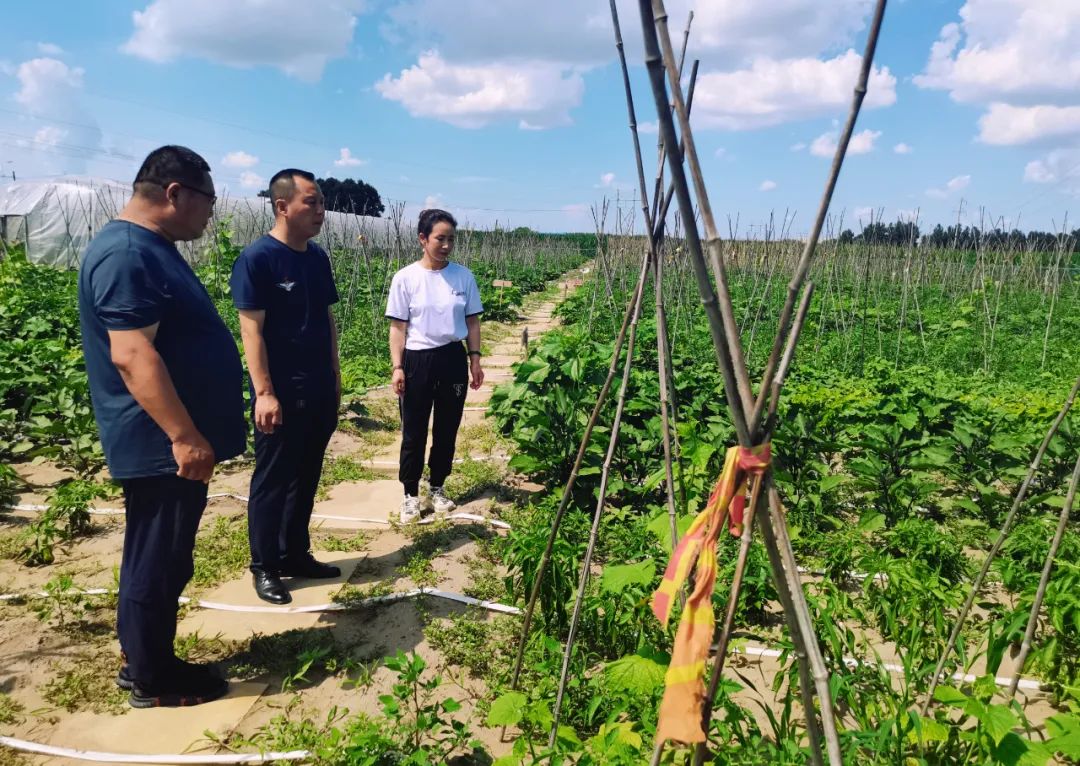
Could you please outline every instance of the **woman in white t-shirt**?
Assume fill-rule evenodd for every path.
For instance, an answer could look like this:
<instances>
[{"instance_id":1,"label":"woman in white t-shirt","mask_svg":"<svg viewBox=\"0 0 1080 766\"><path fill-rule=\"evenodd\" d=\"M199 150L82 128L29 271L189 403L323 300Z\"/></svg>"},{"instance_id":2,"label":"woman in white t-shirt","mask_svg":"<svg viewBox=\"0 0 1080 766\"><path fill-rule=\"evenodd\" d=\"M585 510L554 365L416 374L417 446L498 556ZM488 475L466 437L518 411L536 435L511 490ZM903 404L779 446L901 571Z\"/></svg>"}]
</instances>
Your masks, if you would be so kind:
<instances>
[{"instance_id":1,"label":"woman in white t-shirt","mask_svg":"<svg viewBox=\"0 0 1080 766\"><path fill-rule=\"evenodd\" d=\"M458 428L462 417L470 372L472 389L478 389L485 379L480 360L480 315L484 312L475 278L469 269L449 260L455 241L456 221L446 210L432 209L421 211L417 229L423 257L393 275L385 313L391 324L389 338L393 368L392 387L400 400L402 427L399 476L405 490L400 517L402 524L416 521L422 512L419 491L429 419L434 408L431 449L429 459L432 510L445 515L456 506L443 492L443 484L451 470Z\"/></svg>"}]
</instances>

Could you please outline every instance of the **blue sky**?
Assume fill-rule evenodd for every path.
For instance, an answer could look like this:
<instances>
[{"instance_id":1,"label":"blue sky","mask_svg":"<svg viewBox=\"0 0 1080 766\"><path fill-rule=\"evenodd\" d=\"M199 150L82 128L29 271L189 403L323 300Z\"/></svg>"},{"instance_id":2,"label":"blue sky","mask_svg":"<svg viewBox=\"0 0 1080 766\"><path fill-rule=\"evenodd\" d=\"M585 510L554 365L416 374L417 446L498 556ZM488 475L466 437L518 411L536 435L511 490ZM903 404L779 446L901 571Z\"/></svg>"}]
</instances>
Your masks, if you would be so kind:
<instances>
[{"instance_id":1,"label":"blue sky","mask_svg":"<svg viewBox=\"0 0 1080 766\"><path fill-rule=\"evenodd\" d=\"M149 0L82 3L41 0L5 9L6 48L0 53L0 174L28 177L78 173L129 181L146 152L162 143L184 143L207 157L219 187L234 195L253 195L280 166L301 166L319 174L361 178L410 212L428 204L446 207L476 225L526 225L549 231L593 229L591 207L604 198L633 198L637 183L608 5L604 0L292 0ZM1027 228L1059 228L1070 209L1080 218L1080 6L1067 0L893 0L887 12L867 102L832 207L854 229L873 212L891 220L918 212L921 223L998 221ZM764 221L794 214L790 232L801 235L809 227L828 169L836 126L845 117L873 3L863 0L667 0L673 31L680 34L690 8L696 11L689 54L702 61L693 123L714 212L739 221L741 234L759 232ZM618 0L641 124L647 173L655 169L655 115L643 68L637 3Z\"/></svg>"}]
</instances>

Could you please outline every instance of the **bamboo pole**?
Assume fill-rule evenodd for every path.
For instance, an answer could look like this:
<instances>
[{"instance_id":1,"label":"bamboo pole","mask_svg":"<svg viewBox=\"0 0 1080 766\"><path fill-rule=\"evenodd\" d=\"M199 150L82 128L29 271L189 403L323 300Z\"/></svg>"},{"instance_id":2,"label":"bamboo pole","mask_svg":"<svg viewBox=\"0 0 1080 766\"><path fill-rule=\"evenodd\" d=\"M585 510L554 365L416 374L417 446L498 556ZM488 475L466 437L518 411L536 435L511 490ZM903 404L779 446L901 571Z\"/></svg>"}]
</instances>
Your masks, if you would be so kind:
<instances>
[{"instance_id":1,"label":"bamboo pole","mask_svg":"<svg viewBox=\"0 0 1080 766\"><path fill-rule=\"evenodd\" d=\"M987 555L956 620L955 624L932 676L926 698L920 708L921 715L926 714L948 657L955 644L978 593L994 559L1009 534L1016 516L1051 441L1072 406L1080 388L1080 378L1078 378L1057 416L1050 426L1031 463L998 536Z\"/></svg>"},{"instance_id":2,"label":"bamboo pole","mask_svg":"<svg viewBox=\"0 0 1080 766\"><path fill-rule=\"evenodd\" d=\"M816 246L825 221L828 209L867 89L874 56L886 5L886 0L877 0L862 60L861 68L846 123L840 137L815 221L789 285L786 299L780 315L777 334L762 377L762 385L755 403L753 420L757 420L763 412L768 389L788 332L788 326L801 285L805 281Z\"/></svg>"},{"instance_id":3,"label":"bamboo pole","mask_svg":"<svg viewBox=\"0 0 1080 766\"><path fill-rule=\"evenodd\" d=\"M1009 698L1015 696L1021 674L1031 649L1040 611L1045 595L1054 561L1068 523L1071 509L1074 503L1080 478L1080 455L1078 455L1062 510L1059 516L1059 521L1046 558L1024 636L1008 690Z\"/></svg>"},{"instance_id":4,"label":"bamboo pole","mask_svg":"<svg viewBox=\"0 0 1080 766\"><path fill-rule=\"evenodd\" d=\"M599 394L582 438L576 458L554 518L546 546L536 573L531 593L524 613L516 658L512 675L511 689L517 690L519 682L525 648L543 577L550 560L554 545L562 519L569 506L573 488L588 444L614 377L631 318L635 311L634 301L630 301L626 309L622 326L617 336L607 376ZM637 294L641 294L648 271L648 259L647 255L643 259L638 281Z\"/></svg>"},{"instance_id":5,"label":"bamboo pole","mask_svg":"<svg viewBox=\"0 0 1080 766\"><path fill-rule=\"evenodd\" d=\"M745 571L745 566L751 544L754 514L749 514L742 536L723 624L715 652L713 668L703 708L703 726L706 731L712 714L712 705L722 677L726 655ZM777 402L808 312L813 291L813 283L808 283L800 303L793 329L773 383L772 402ZM758 507L763 481L755 478L751 491L751 500L747 507L752 509ZM707 753L707 741L697 745L694 762L700 766ZM771 424L766 424L767 438L771 438ZM778 592L782 584L777 583Z\"/></svg>"},{"instance_id":6,"label":"bamboo pole","mask_svg":"<svg viewBox=\"0 0 1080 766\"><path fill-rule=\"evenodd\" d=\"M581 566L576 596L564 652L556 699L552 714L552 724L549 736L548 746L553 748L557 735L562 703L567 683L571 658L585 593L588 583L592 559L598 534L600 520L606 503L606 494L611 464L617 446L633 359L637 325L644 291L644 280L640 280L632 302L633 309L627 344L627 352L608 446L602 468L597 504L594 514L587 547Z\"/></svg>"},{"instance_id":7,"label":"bamboo pole","mask_svg":"<svg viewBox=\"0 0 1080 766\"><path fill-rule=\"evenodd\" d=\"M678 78L675 70L663 3L657 0L650 5L646 0L639 0L646 50L646 63L657 104L661 135L669 151L669 167L685 224L688 248L724 378L725 390L732 407L732 420L741 445L750 446L750 425L756 431L760 425L761 409L755 408L728 293L725 273L719 250L719 242L704 186ZM675 134L664 90L664 69L670 82L676 114L679 118L686 158L694 181L718 294L714 294L704 262L702 246L679 153L675 152ZM885 3L879 0L863 64L863 73L858 84L842 146L845 151L863 95ZM787 573L781 565L773 567L776 578L785 581L800 596L793 602L805 611L805 601L792 566ZM791 311L789 307L779 329L767 379L771 378L786 337ZM838 149L831 178L824 197L815 234L819 231L844 153ZM814 674L819 690L824 676L824 665L811 631L807 643L814 646L809 658L815 665ZM779 558L794 560L785 528L778 536L786 550L770 551L770 560L775 564ZM802 641L809 626L809 613L794 616L798 626L793 632L793 640ZM800 271L792 283L796 291L804 279L812 249L812 245L804 251ZM826 731L831 761L839 762L839 748L834 731ZM830 705L827 687L820 700L823 708ZM831 709L822 716L827 729L831 723ZM763 381L762 392L768 391L770 380ZM795 302L792 295L787 303Z\"/></svg>"},{"instance_id":8,"label":"bamboo pole","mask_svg":"<svg viewBox=\"0 0 1080 766\"><path fill-rule=\"evenodd\" d=\"M662 264L656 241L657 235L649 208L642 156L632 92L617 9L615 0L610 0L610 8L617 50L623 78L630 130L633 142L642 213L645 224L654 281L655 307L660 405L667 502L669 514L672 547L676 546L678 539L672 463L672 445L669 418L669 388L671 384L668 375L666 324L663 313L663 277ZM683 57L685 53L693 14L691 13L684 36Z\"/></svg>"}]
</instances>

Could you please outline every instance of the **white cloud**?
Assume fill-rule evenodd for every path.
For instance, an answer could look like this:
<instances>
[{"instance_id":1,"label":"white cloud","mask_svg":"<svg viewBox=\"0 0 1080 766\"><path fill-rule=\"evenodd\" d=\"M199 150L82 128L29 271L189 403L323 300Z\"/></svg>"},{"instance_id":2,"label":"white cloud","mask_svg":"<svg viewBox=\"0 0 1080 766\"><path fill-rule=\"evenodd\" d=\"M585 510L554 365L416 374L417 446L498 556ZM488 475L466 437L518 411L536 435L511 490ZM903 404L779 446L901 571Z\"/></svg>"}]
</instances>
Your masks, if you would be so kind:
<instances>
[{"instance_id":1,"label":"white cloud","mask_svg":"<svg viewBox=\"0 0 1080 766\"><path fill-rule=\"evenodd\" d=\"M913 148L904 142L896 143L893 148L893 152L897 154L904 155L912 153Z\"/></svg>"},{"instance_id":2,"label":"white cloud","mask_svg":"<svg viewBox=\"0 0 1080 766\"><path fill-rule=\"evenodd\" d=\"M258 164L259 158L241 150L228 153L224 157L222 161L223 166L229 168L250 168Z\"/></svg>"},{"instance_id":3,"label":"white cloud","mask_svg":"<svg viewBox=\"0 0 1080 766\"><path fill-rule=\"evenodd\" d=\"M969 186L971 179L971 175L960 175L952 178L942 187L936 187L928 189L926 194L931 197L941 199L945 198L956 192L961 191Z\"/></svg>"},{"instance_id":4,"label":"white cloud","mask_svg":"<svg viewBox=\"0 0 1080 766\"><path fill-rule=\"evenodd\" d=\"M639 134L650 135L658 135L659 132L658 121L647 121L645 122L639 122L637 127Z\"/></svg>"},{"instance_id":5,"label":"white cloud","mask_svg":"<svg viewBox=\"0 0 1080 766\"><path fill-rule=\"evenodd\" d=\"M946 189L951 192L959 191L965 188L970 184L971 176L969 175L964 175L951 178L946 185Z\"/></svg>"},{"instance_id":6,"label":"white cloud","mask_svg":"<svg viewBox=\"0 0 1080 766\"><path fill-rule=\"evenodd\" d=\"M933 46L924 72L913 79L919 87L947 90L955 101L970 103L1005 101L1016 103L1053 103L1076 96L1080 91L1080 46L1075 45L1080 32L1080 4L1058 0L968 0L959 11L961 22L946 24Z\"/></svg>"},{"instance_id":7,"label":"white cloud","mask_svg":"<svg viewBox=\"0 0 1080 766\"><path fill-rule=\"evenodd\" d=\"M1048 105L1017 107L1002 103L993 103L979 121L979 140L987 144L1004 145L1017 145L1043 139L1080 134L1080 106L1063 107Z\"/></svg>"},{"instance_id":8,"label":"white cloud","mask_svg":"<svg viewBox=\"0 0 1080 766\"><path fill-rule=\"evenodd\" d=\"M777 60L758 58L749 68L731 72L709 72L699 76L695 92L694 109L695 123L700 126L736 130L755 129L844 111L850 102L861 64L861 56L852 49L831 59L806 58ZM890 107L896 100L896 79L886 67L873 67L863 108Z\"/></svg>"},{"instance_id":9,"label":"white cloud","mask_svg":"<svg viewBox=\"0 0 1080 766\"><path fill-rule=\"evenodd\" d=\"M714 156L719 159L730 159L730 155L725 147L719 147L714 151Z\"/></svg>"},{"instance_id":10,"label":"white cloud","mask_svg":"<svg viewBox=\"0 0 1080 766\"><path fill-rule=\"evenodd\" d=\"M875 148L875 142L881 136L881 132L867 129L852 135L847 148L847 155L857 155L869 153ZM817 137L810 145L810 153L815 156L827 157L832 158L835 154L839 138L839 131L831 131Z\"/></svg>"},{"instance_id":11,"label":"white cloud","mask_svg":"<svg viewBox=\"0 0 1080 766\"><path fill-rule=\"evenodd\" d=\"M37 45L37 49L40 54L51 57L58 57L64 55L64 50L58 45L47 42L39 42Z\"/></svg>"},{"instance_id":12,"label":"white cloud","mask_svg":"<svg viewBox=\"0 0 1080 766\"><path fill-rule=\"evenodd\" d=\"M978 139L985 144L1010 146L1038 142L1051 145L1049 153L1026 164L1022 178L1028 183L1056 184L1069 193L1080 194L1080 180L1075 172L1080 166L1080 147L1075 142L1080 133L1080 46L1075 45L1080 33L1080 3L1057 0L967 0L959 10L960 22L945 25L932 49L924 72L913 79L919 87L945 90L957 102L974 104L986 108L978 122ZM926 190L929 196L944 197L950 193L948 188Z\"/></svg>"},{"instance_id":13,"label":"white cloud","mask_svg":"<svg viewBox=\"0 0 1080 766\"><path fill-rule=\"evenodd\" d=\"M766 192L771 191L777 188L776 182L770 180L766 180L761 183L759 187L759 191Z\"/></svg>"},{"instance_id":14,"label":"white cloud","mask_svg":"<svg viewBox=\"0 0 1080 766\"><path fill-rule=\"evenodd\" d=\"M360 158L353 156L350 149L344 147L340 149L339 158L334 161L334 165L338 167L356 167L365 164L366 161Z\"/></svg>"},{"instance_id":15,"label":"white cloud","mask_svg":"<svg viewBox=\"0 0 1080 766\"><path fill-rule=\"evenodd\" d=\"M70 67L62 61L52 58L37 58L21 63L15 72L21 86L15 97L16 101L35 113L41 113L60 100L69 100L75 91L82 88L84 69L76 67Z\"/></svg>"},{"instance_id":16,"label":"white cloud","mask_svg":"<svg viewBox=\"0 0 1080 766\"><path fill-rule=\"evenodd\" d=\"M49 148L54 147L63 142L68 135L68 131L55 126L45 126L36 131L33 140L38 147L45 148Z\"/></svg>"},{"instance_id":17,"label":"white cloud","mask_svg":"<svg viewBox=\"0 0 1080 766\"><path fill-rule=\"evenodd\" d=\"M93 115L84 107L82 100L84 70L54 58L40 57L23 62L12 69L20 87L13 98L29 115L63 124L64 128L48 125L38 128L32 140L23 141L27 150L48 153L53 157L38 168L38 172L57 173L81 173L87 170L87 160L106 152L102 147L102 134ZM57 156L63 156L63 162L58 164Z\"/></svg>"},{"instance_id":18,"label":"white cloud","mask_svg":"<svg viewBox=\"0 0 1080 766\"><path fill-rule=\"evenodd\" d=\"M608 0L549 0L543 3L527 0L401 0L390 8L384 34L397 46L419 39L424 47L437 47L448 59L466 64L497 60L545 60L592 66L611 60L615 54ZM689 10L696 12L690 37L694 55L706 66L743 66L758 57L810 57L848 44L864 28L873 0L775 0L769 3L755 3L742 0L671 0L666 4L672 35L677 46ZM641 61L638 5L630 0L618 0L618 10L629 62Z\"/></svg>"},{"instance_id":19,"label":"white cloud","mask_svg":"<svg viewBox=\"0 0 1080 766\"><path fill-rule=\"evenodd\" d=\"M856 220L861 223L870 223L875 219L877 210L874 206L859 206L854 209L853 213Z\"/></svg>"},{"instance_id":20,"label":"white cloud","mask_svg":"<svg viewBox=\"0 0 1080 766\"><path fill-rule=\"evenodd\" d=\"M616 177L615 173L610 172L600 175L600 186L604 188L611 187L614 183Z\"/></svg>"},{"instance_id":21,"label":"white cloud","mask_svg":"<svg viewBox=\"0 0 1080 766\"><path fill-rule=\"evenodd\" d=\"M1069 193L1080 195L1080 146L1051 151L1043 157L1028 163L1025 167L1023 179L1025 183L1048 184L1059 184Z\"/></svg>"},{"instance_id":22,"label":"white cloud","mask_svg":"<svg viewBox=\"0 0 1080 766\"><path fill-rule=\"evenodd\" d=\"M239 178L241 186L246 189L263 189L266 185L266 181L263 177L252 171L244 171Z\"/></svg>"},{"instance_id":23,"label":"white cloud","mask_svg":"<svg viewBox=\"0 0 1080 766\"><path fill-rule=\"evenodd\" d=\"M121 49L126 53L155 62L168 62L185 55L237 67L270 66L303 80L317 81L329 61L346 55L352 41L358 15L364 8L365 0L312 0L300 11L291 0L155 0L143 10L133 12L134 33Z\"/></svg>"},{"instance_id":24,"label":"white cloud","mask_svg":"<svg viewBox=\"0 0 1080 766\"><path fill-rule=\"evenodd\" d=\"M795 152L800 152L807 148L807 143L799 141L793 144L789 147L790 151Z\"/></svg>"},{"instance_id":25,"label":"white cloud","mask_svg":"<svg viewBox=\"0 0 1080 766\"><path fill-rule=\"evenodd\" d=\"M415 50L420 56L417 66L382 81L380 93L403 103L414 116L430 116L465 127L478 127L502 119L518 119L522 128L542 128L570 122L567 112L581 102L581 73L613 61L615 54L608 0L498 0L392 0L381 32L395 47ZM847 108L861 57L852 51L842 53L866 27L873 0L776 0L767 4L740 0L669 0L667 6L674 43L680 46L683 23L692 8L695 14L691 36L691 56L702 61L697 93L708 96L696 122L699 128L743 129L769 125ZM637 2L617 0L628 61L635 65L642 59ZM883 68L875 69L866 106L883 106L895 102L895 79ZM523 115L529 100L516 98L512 91L527 91L545 120ZM640 133L651 134L657 127L650 121L639 125ZM466 96L479 103L475 109L456 102ZM736 85L735 102L727 106L729 85ZM450 106L446 117L439 116L439 106L426 101ZM450 83L449 96L442 98L440 84ZM468 76L480 81L465 86L460 80ZM438 59L425 61L436 50Z\"/></svg>"},{"instance_id":26,"label":"white cloud","mask_svg":"<svg viewBox=\"0 0 1080 766\"><path fill-rule=\"evenodd\" d=\"M436 51L428 51L420 56L417 64L401 72L396 79L387 74L374 87L383 97L401 103L412 116L438 119L462 128L478 128L505 119L516 119L522 129L539 129L570 124L569 110L580 104L584 90L584 83L580 72L557 64L539 61L477 65L461 65L448 62Z\"/></svg>"},{"instance_id":27,"label":"white cloud","mask_svg":"<svg viewBox=\"0 0 1080 766\"><path fill-rule=\"evenodd\" d=\"M426 195L423 205L424 209L433 208L441 208L446 204L441 194Z\"/></svg>"}]
</instances>

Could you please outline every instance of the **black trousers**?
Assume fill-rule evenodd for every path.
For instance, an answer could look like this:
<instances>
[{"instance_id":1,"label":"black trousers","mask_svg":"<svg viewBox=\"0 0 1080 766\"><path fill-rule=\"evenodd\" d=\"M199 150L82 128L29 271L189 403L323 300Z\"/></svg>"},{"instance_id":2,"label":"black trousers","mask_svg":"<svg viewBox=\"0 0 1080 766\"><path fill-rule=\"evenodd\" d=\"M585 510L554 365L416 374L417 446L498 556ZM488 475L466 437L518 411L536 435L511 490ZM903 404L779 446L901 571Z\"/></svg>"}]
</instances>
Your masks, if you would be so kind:
<instances>
[{"instance_id":1,"label":"black trousers","mask_svg":"<svg viewBox=\"0 0 1080 766\"><path fill-rule=\"evenodd\" d=\"M194 572L193 553L197 529L207 501L207 484L172 475L122 480L125 503L126 524L120 574L117 629L121 648L126 657L130 675L142 685L152 685L167 674L173 665L178 599Z\"/></svg>"},{"instance_id":2,"label":"black trousers","mask_svg":"<svg viewBox=\"0 0 1080 766\"><path fill-rule=\"evenodd\" d=\"M326 448L337 423L337 399L332 395L309 399L281 398L282 422L271 435L254 430L255 466L249 491L248 526L252 570L277 574L290 563L300 563L310 555L309 524Z\"/></svg>"},{"instance_id":3,"label":"black trousers","mask_svg":"<svg viewBox=\"0 0 1080 766\"><path fill-rule=\"evenodd\" d=\"M432 444L428 462L431 486L442 486L451 469L455 448L457 432L462 418L468 383L468 358L463 344L458 342L427 350L404 350L403 364L406 380L404 393L400 401L402 425L399 478L406 494L417 496L422 471L429 419L433 409Z\"/></svg>"}]
</instances>

